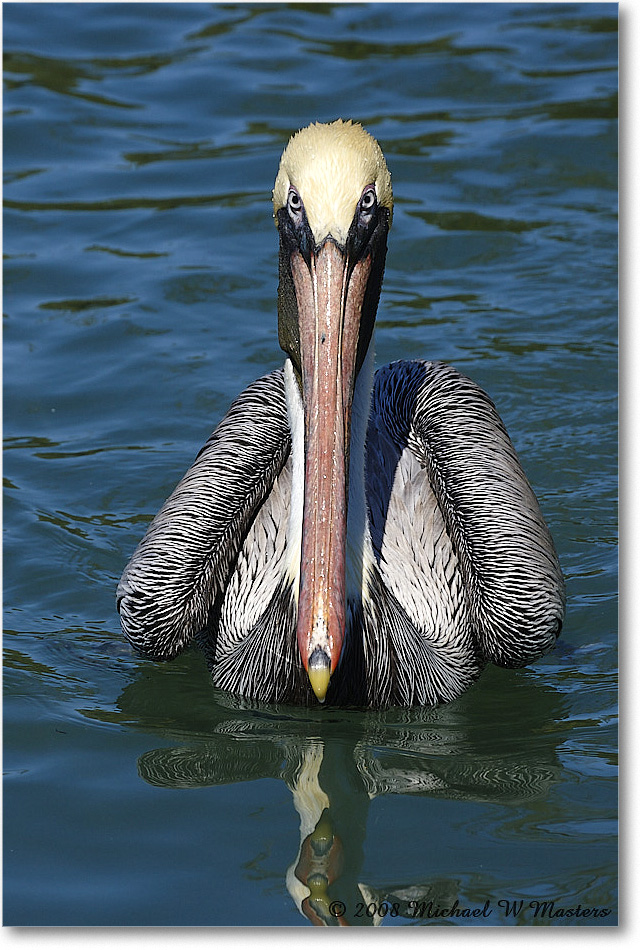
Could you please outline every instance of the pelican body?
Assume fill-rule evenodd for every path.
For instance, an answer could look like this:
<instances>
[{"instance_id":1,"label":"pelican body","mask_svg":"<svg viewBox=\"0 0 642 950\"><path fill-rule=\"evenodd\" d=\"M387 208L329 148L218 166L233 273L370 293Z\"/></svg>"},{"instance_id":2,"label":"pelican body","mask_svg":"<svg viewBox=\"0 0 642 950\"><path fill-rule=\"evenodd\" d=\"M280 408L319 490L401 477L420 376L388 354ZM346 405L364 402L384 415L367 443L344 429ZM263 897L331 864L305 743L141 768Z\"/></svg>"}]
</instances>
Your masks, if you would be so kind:
<instances>
[{"instance_id":1,"label":"pelican body","mask_svg":"<svg viewBox=\"0 0 642 950\"><path fill-rule=\"evenodd\" d=\"M278 327L286 365L254 382L238 397L148 529L122 576L117 597L123 631L138 652L155 660L171 660L195 638L205 653L215 686L241 696L272 703L331 703L372 707L426 705L453 700L475 681L488 661L504 667L522 667L551 649L561 628L565 604L564 583L553 541L502 421L488 395L454 368L440 362L400 361L374 371L373 332L394 205L390 177L380 146L359 124L341 121L311 125L293 136L283 154L272 197L279 236Z\"/></svg>"}]
</instances>

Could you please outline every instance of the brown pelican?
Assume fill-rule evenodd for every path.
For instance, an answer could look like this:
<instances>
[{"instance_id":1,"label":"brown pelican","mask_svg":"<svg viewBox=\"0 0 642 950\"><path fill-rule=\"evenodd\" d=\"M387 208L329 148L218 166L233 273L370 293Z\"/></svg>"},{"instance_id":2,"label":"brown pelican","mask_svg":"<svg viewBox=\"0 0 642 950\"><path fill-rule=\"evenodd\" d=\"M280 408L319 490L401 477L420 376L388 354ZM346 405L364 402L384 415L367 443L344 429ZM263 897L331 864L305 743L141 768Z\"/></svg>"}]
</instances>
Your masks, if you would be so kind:
<instances>
[{"instance_id":1,"label":"brown pelican","mask_svg":"<svg viewBox=\"0 0 642 950\"><path fill-rule=\"evenodd\" d=\"M550 533L503 424L490 398L468 378L440 362L401 361L374 371L373 335L393 208L391 178L378 143L356 122L310 125L293 136L283 153L272 197L279 236L278 339L287 356L284 367L257 380L238 397L152 523L122 576L117 604L125 634L140 653L155 660L172 660L194 637L205 652L215 687L265 702L307 703L319 700L364 706L432 704L455 699L476 679L487 661L506 667L523 666L552 648L564 615L564 583Z\"/></svg>"}]
</instances>

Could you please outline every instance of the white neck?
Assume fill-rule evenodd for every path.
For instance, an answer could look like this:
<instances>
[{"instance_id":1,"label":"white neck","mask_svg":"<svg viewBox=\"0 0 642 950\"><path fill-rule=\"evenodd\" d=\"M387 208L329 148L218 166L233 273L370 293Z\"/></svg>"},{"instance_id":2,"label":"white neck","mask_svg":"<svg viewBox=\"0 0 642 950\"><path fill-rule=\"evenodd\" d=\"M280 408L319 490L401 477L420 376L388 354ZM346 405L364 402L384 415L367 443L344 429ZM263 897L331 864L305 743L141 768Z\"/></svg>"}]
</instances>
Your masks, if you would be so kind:
<instances>
[{"instance_id":1,"label":"white neck","mask_svg":"<svg viewBox=\"0 0 642 950\"><path fill-rule=\"evenodd\" d=\"M365 359L356 379L352 407L350 451L346 564L346 594L348 599L359 599L365 594L367 568L375 563L369 532L365 488L365 443L370 412L374 370L374 343L371 339ZM286 560L288 576L292 580L297 605L299 590L305 473L304 446L304 418L302 398L292 364L288 357L284 366L286 397L292 441L292 483Z\"/></svg>"}]
</instances>

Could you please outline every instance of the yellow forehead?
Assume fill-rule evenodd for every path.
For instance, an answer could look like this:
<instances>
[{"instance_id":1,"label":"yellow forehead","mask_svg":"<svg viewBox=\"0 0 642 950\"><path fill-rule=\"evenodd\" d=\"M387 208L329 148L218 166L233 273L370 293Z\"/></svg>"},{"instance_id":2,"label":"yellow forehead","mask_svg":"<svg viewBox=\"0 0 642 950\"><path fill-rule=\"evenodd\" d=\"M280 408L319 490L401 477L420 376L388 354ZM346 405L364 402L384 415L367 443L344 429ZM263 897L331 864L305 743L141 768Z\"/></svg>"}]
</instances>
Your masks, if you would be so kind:
<instances>
[{"instance_id":1,"label":"yellow forehead","mask_svg":"<svg viewBox=\"0 0 642 950\"><path fill-rule=\"evenodd\" d=\"M380 145L360 124L349 121L338 120L329 124L315 123L297 132L290 140L282 156L273 194L274 212L285 206L290 185L296 188L303 202L309 224L315 239L318 243L330 235L343 245L353 219L357 203L365 187L374 183L379 204L388 207L392 213L393 202L391 179Z\"/></svg>"}]
</instances>

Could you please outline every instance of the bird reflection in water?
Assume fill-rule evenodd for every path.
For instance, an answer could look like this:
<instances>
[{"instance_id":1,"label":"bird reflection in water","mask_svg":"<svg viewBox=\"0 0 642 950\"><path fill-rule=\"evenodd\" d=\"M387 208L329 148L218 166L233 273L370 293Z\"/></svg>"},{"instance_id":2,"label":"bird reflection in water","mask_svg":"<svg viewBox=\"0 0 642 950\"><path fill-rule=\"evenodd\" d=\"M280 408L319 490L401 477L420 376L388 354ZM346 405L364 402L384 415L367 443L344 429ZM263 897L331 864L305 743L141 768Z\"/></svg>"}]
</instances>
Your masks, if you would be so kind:
<instances>
[{"instance_id":1,"label":"bird reflection in water","mask_svg":"<svg viewBox=\"0 0 642 950\"><path fill-rule=\"evenodd\" d=\"M431 873L431 842L435 837L427 817L419 833L426 842L426 865L419 879L412 876L383 883L387 863L385 854L376 853L377 881L364 880L364 855L367 848L371 867L374 848L382 845L367 834L371 802L386 795L404 795L477 803L494 802L526 808L545 797L560 771L555 749L559 735L540 725L561 719L558 694L514 673L499 705L492 693L476 693L474 708L464 700L431 710L343 711L327 719L292 707L260 706L217 693L216 720L195 744L149 750L138 759L140 777L152 785L178 789L199 788L270 778L286 782L301 823L298 850L290 865L282 870L287 889L299 912L315 926L375 926L406 921L429 923L417 909L449 906L466 891L463 882L474 868L462 867L458 877ZM511 703L520 708L523 719L519 737L500 726ZM137 690L153 686L146 680L130 685L122 696L128 707ZM399 841L393 860L396 867L405 849L417 843Z\"/></svg>"},{"instance_id":2,"label":"bird reflection in water","mask_svg":"<svg viewBox=\"0 0 642 950\"><path fill-rule=\"evenodd\" d=\"M321 926L346 925L345 916L336 913L336 908L332 904L329 889L341 876L343 868L343 845L340 837L335 832L330 802L318 780L319 770L323 760L323 744L312 742L306 752L304 766L301 770L299 781L292 791L295 805L300 816L301 844L296 864L291 866L286 877L288 889L298 907L313 924Z\"/></svg>"}]
</instances>

